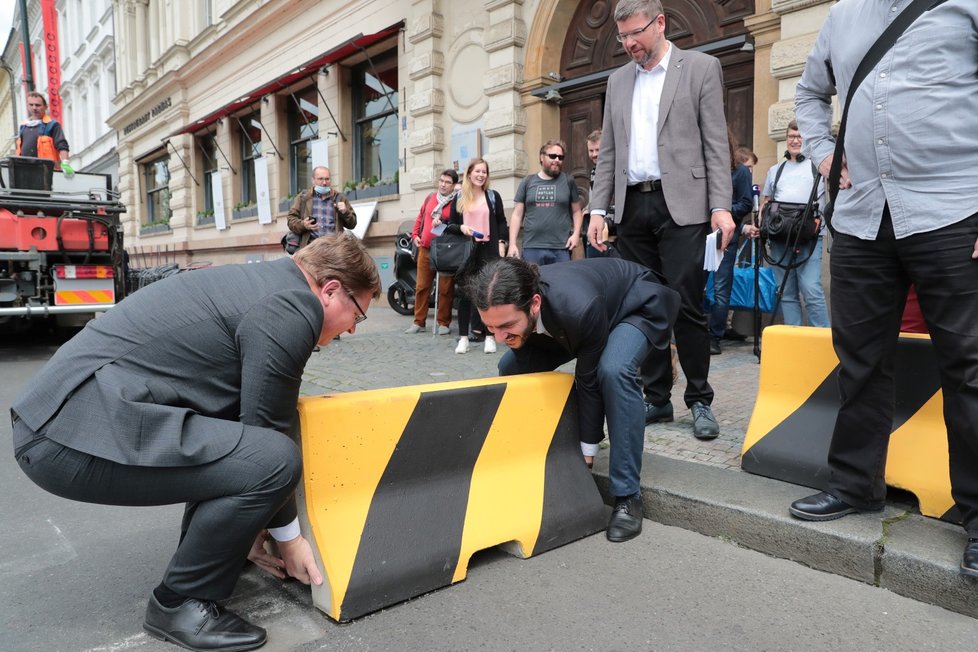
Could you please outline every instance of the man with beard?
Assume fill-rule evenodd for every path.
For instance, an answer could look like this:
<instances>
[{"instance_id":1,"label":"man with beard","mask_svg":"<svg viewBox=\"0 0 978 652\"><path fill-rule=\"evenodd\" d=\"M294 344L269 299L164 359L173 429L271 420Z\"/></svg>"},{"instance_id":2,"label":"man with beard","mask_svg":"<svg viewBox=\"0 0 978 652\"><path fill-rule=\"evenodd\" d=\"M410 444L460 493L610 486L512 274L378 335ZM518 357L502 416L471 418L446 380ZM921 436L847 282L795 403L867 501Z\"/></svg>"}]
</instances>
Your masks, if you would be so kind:
<instances>
[{"instance_id":1,"label":"man with beard","mask_svg":"<svg viewBox=\"0 0 978 652\"><path fill-rule=\"evenodd\" d=\"M639 482L644 442L643 401L639 367L653 349L664 352L667 366L670 332L679 310L680 298L676 292L658 283L651 271L637 264L614 258L599 258L540 266L515 258L493 260L470 278L463 279L464 290L476 306L489 334L509 347L497 366L501 375L550 371L576 358L575 379L578 398L582 452L589 467L604 435L603 426L606 417L610 444L609 484L616 501L606 534L609 541L624 542L641 533L643 513Z\"/></svg>"},{"instance_id":2,"label":"man with beard","mask_svg":"<svg viewBox=\"0 0 978 652\"><path fill-rule=\"evenodd\" d=\"M731 212L732 188L720 62L715 57L674 47L665 37L666 21L660 0L621 0L614 11L618 40L632 60L614 72L608 80L601 142L590 206L588 238L599 251L605 250L600 235L607 209L614 201L618 251L622 257L649 267L682 296L682 305L674 330L679 361L687 378L684 401L693 416L693 435L701 440L719 436L719 425L710 408L715 394L708 381L710 361L710 339L703 307L706 276L703 266L706 236L712 231L721 231L723 250L730 243L735 227ZM645 389L647 423L673 421L669 351L654 351L642 370Z\"/></svg>"}]
</instances>

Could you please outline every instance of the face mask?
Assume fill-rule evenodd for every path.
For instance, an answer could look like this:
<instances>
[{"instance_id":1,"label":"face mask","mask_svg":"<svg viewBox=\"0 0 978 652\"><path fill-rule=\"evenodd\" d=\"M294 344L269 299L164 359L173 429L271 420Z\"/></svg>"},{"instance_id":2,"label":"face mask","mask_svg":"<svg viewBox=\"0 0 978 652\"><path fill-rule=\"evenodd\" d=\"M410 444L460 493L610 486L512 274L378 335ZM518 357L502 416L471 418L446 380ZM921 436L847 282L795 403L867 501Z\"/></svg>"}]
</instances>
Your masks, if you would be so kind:
<instances>
[{"instance_id":1,"label":"face mask","mask_svg":"<svg viewBox=\"0 0 978 652\"><path fill-rule=\"evenodd\" d=\"M315 192L321 195L326 195L330 193L330 186L326 185L325 186L316 185L314 188Z\"/></svg>"}]
</instances>

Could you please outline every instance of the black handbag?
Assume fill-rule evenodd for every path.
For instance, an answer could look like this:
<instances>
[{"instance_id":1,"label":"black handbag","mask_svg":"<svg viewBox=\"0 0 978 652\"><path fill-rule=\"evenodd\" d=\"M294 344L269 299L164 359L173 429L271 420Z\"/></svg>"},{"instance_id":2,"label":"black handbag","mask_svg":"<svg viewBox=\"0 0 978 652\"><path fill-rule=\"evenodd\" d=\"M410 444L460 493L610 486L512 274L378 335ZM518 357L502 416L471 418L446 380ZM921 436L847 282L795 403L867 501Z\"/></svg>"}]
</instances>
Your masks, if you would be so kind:
<instances>
[{"instance_id":1,"label":"black handbag","mask_svg":"<svg viewBox=\"0 0 978 652\"><path fill-rule=\"evenodd\" d=\"M457 234L446 231L432 239L429 252L429 256L431 267L435 272L442 274L455 274L462 268L472 252L474 245L472 238L461 234Z\"/></svg>"},{"instance_id":2,"label":"black handbag","mask_svg":"<svg viewBox=\"0 0 978 652\"><path fill-rule=\"evenodd\" d=\"M817 238L822 221L817 202L817 194L819 174L817 168L812 164L813 178L812 192L807 203L803 204L798 203L780 202L772 199L777 196L776 189L786 162L782 162L777 171L771 193L772 200L767 202L762 211L760 228L762 238L772 241L793 246L809 243Z\"/></svg>"}]
</instances>

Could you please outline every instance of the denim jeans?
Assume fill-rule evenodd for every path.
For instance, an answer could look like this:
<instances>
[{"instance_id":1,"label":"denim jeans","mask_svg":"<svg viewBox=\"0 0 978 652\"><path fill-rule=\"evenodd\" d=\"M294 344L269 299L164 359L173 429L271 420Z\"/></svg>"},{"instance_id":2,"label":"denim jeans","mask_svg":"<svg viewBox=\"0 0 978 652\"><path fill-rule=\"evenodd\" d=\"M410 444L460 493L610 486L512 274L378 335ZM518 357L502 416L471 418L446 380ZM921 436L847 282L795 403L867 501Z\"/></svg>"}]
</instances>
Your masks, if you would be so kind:
<instances>
[{"instance_id":1,"label":"denim jeans","mask_svg":"<svg viewBox=\"0 0 978 652\"><path fill-rule=\"evenodd\" d=\"M809 325L815 327L829 327L829 320L821 281L823 238L819 236L816 246L810 257L799 267L787 271L788 277L781 300L781 308L785 325L803 325L800 298L804 300ZM790 261L791 255L784 244L769 242L771 259L777 263L786 264ZM775 265L773 269L778 285L782 284L786 271ZM803 259L807 254L807 246L803 245L797 256Z\"/></svg>"},{"instance_id":2,"label":"denim jeans","mask_svg":"<svg viewBox=\"0 0 978 652\"><path fill-rule=\"evenodd\" d=\"M522 258L528 262L532 262L540 266L561 262L565 262L570 261L570 251L566 249L532 248L525 248L522 253Z\"/></svg>"},{"instance_id":3,"label":"denim jeans","mask_svg":"<svg viewBox=\"0 0 978 652\"><path fill-rule=\"evenodd\" d=\"M714 301L708 315L710 336L715 339L721 339L725 333L729 308L729 304L733 281L733 271L737 256L739 233L739 226L735 231L730 243L724 253L720 266L714 273Z\"/></svg>"},{"instance_id":4,"label":"denim jeans","mask_svg":"<svg viewBox=\"0 0 978 652\"><path fill-rule=\"evenodd\" d=\"M639 481L645 437L644 406L642 383L638 368L651 350L651 344L642 332L631 324L620 323L611 330L598 364L598 378L607 421L610 445L609 486L611 494L618 497L632 496L639 492ZM501 376L552 370L572 359L572 355L555 349L551 351L535 350L531 356L523 356L519 360L510 349L501 358L498 366Z\"/></svg>"}]
</instances>

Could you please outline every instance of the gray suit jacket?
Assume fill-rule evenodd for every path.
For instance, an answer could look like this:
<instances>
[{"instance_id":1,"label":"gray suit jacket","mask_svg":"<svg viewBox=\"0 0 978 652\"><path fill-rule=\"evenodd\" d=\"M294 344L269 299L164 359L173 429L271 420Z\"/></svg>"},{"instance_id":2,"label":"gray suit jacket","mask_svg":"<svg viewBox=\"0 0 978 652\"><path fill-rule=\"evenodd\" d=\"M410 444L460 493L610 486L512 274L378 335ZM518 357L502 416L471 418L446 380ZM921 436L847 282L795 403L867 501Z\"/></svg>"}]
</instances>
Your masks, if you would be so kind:
<instances>
[{"instance_id":1,"label":"gray suit jacket","mask_svg":"<svg viewBox=\"0 0 978 652\"><path fill-rule=\"evenodd\" d=\"M732 198L731 168L724 110L721 65L715 57L694 51L684 51L674 46L665 78L659 107L658 144L663 190L672 219L681 226L709 222L712 208L730 209ZM619 223L625 210L629 143L636 63L630 62L612 74L608 81L601 145L590 203L590 210L605 210L615 202L615 221Z\"/></svg>"},{"instance_id":2,"label":"gray suit jacket","mask_svg":"<svg viewBox=\"0 0 978 652\"><path fill-rule=\"evenodd\" d=\"M323 318L321 304L290 257L269 263L225 266L178 274L143 288L88 325L56 353L11 407L33 432L47 425L45 436L64 446L123 464L143 466L186 466L210 462L230 452L240 439L244 424L289 432L294 419L302 371L320 335Z\"/></svg>"}]
</instances>

